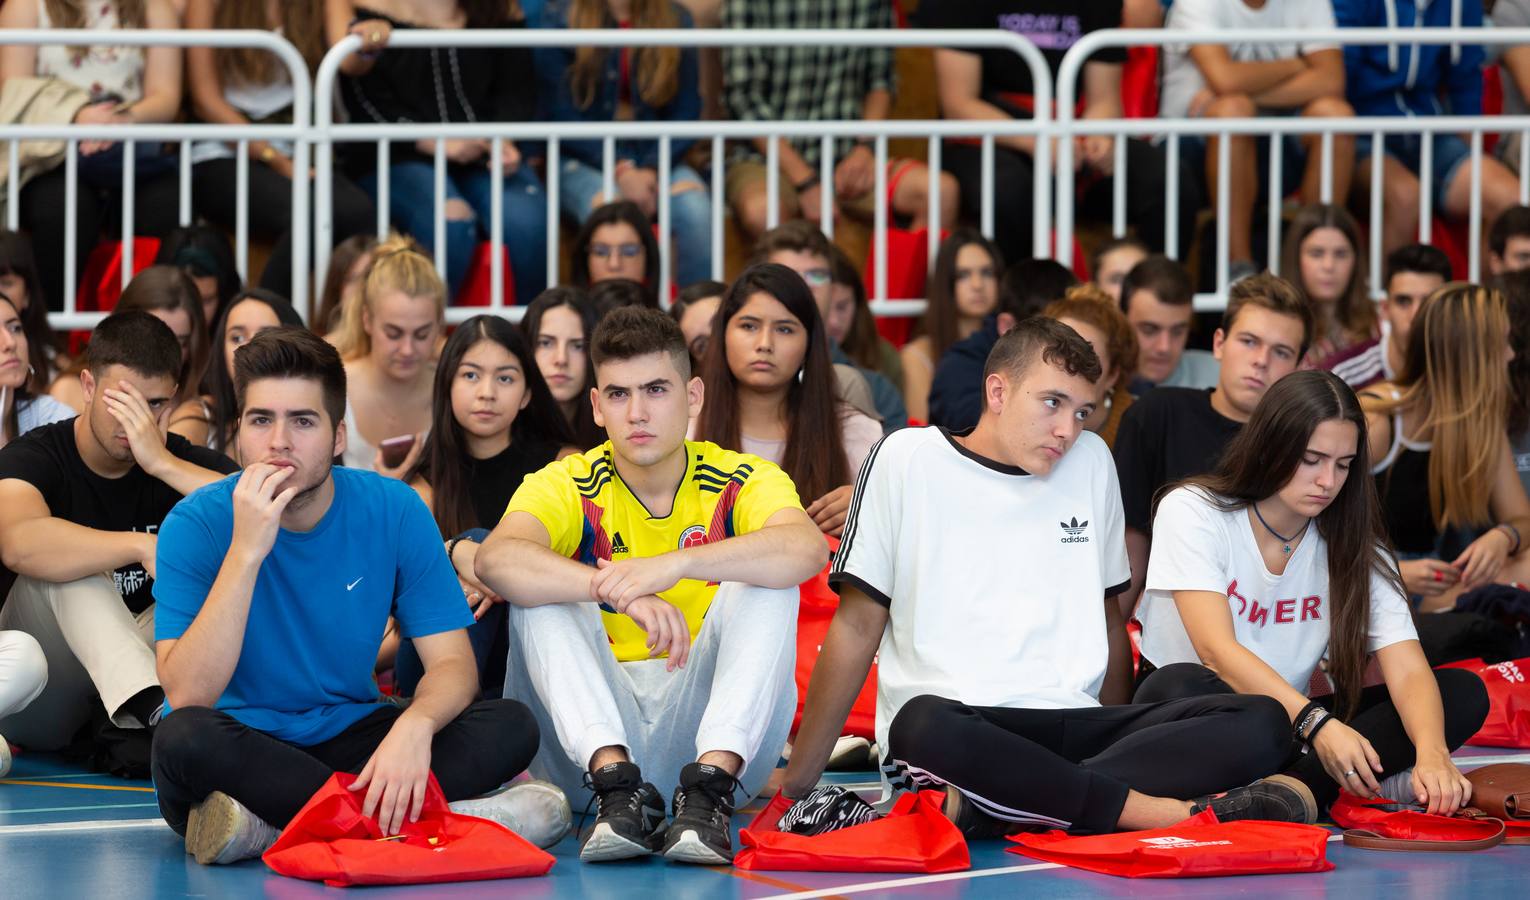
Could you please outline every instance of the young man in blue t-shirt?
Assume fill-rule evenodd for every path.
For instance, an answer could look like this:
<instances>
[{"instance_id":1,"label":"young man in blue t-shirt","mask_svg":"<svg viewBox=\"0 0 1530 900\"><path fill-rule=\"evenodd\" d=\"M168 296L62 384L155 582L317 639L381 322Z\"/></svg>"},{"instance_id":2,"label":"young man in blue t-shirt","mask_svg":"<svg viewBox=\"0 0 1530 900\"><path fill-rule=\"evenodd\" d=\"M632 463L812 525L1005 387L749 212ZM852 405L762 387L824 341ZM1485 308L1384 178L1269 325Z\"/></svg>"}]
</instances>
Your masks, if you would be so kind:
<instances>
[{"instance_id":1,"label":"young man in blue t-shirt","mask_svg":"<svg viewBox=\"0 0 1530 900\"><path fill-rule=\"evenodd\" d=\"M405 483L331 463L346 448L344 367L332 347L300 328L265 331L235 354L235 383L240 413L237 444L245 471L186 497L164 521L158 544L156 656L169 712L155 735L152 768L162 814L200 863L226 863L258 855L335 771L360 772L351 789L366 792L363 809L389 835L420 813L428 777L433 772L449 801L493 791L527 766L538 745L538 727L526 707L508 699L473 702L479 688L476 665L464 628L473 621L428 509ZM550 844L568 830L568 801L551 784L531 783L453 808L498 820L537 843ZM373 677L375 660L390 614L420 654L426 672L408 708L381 703Z\"/></svg>"}]
</instances>

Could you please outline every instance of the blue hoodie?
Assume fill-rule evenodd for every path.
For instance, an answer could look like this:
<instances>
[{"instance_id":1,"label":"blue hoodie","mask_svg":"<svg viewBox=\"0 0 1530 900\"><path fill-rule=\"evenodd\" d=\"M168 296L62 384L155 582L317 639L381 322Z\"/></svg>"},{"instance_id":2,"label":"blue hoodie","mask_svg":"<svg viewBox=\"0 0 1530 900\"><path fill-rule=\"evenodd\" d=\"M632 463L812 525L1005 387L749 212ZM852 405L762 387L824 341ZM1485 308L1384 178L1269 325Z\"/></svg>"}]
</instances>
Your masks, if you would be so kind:
<instances>
[{"instance_id":1,"label":"blue hoodie","mask_svg":"<svg viewBox=\"0 0 1530 900\"><path fill-rule=\"evenodd\" d=\"M1482 71L1485 55L1481 45L1420 45L1404 41L1387 45L1345 46L1346 96L1358 115L1480 115L1482 111ZM1480 0L1332 0L1336 19L1340 27L1387 27L1402 30L1421 27L1481 27L1484 19Z\"/></svg>"}]
</instances>

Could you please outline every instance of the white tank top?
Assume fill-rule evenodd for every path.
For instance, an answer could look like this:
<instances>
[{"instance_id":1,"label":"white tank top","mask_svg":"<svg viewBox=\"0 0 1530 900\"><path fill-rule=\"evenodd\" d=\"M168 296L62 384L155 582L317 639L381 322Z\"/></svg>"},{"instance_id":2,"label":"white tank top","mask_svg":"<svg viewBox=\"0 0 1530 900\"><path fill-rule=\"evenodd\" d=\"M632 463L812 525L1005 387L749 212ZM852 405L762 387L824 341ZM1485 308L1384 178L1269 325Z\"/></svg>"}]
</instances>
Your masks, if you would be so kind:
<instances>
[{"instance_id":1,"label":"white tank top","mask_svg":"<svg viewBox=\"0 0 1530 900\"><path fill-rule=\"evenodd\" d=\"M142 48L101 46L78 48L62 45L44 45L37 48L36 71L39 76L57 78L89 93L93 100L115 94L125 103L135 103L143 97L144 56ZM113 31L121 27L115 0L83 0L85 19L82 28L90 30ZM37 0L39 29L54 28L49 18L45 0Z\"/></svg>"}]
</instances>

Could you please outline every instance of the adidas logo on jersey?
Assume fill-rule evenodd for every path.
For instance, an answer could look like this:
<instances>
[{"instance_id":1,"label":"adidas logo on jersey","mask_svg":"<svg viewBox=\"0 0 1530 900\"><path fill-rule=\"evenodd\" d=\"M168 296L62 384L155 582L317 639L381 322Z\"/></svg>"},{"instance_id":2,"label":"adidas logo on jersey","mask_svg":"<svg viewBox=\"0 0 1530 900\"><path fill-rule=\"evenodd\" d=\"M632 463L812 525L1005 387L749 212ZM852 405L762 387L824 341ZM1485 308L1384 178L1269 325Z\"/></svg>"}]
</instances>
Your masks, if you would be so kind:
<instances>
[{"instance_id":1,"label":"adidas logo on jersey","mask_svg":"<svg viewBox=\"0 0 1530 900\"><path fill-rule=\"evenodd\" d=\"M629 553L630 551L623 541L619 532L616 532L613 537L610 551L612 555Z\"/></svg>"},{"instance_id":2,"label":"adidas logo on jersey","mask_svg":"<svg viewBox=\"0 0 1530 900\"><path fill-rule=\"evenodd\" d=\"M1060 526L1065 534L1061 539L1060 543L1084 543L1090 540L1085 532L1089 524L1087 520L1081 523L1075 517L1066 522L1059 522Z\"/></svg>"}]
</instances>

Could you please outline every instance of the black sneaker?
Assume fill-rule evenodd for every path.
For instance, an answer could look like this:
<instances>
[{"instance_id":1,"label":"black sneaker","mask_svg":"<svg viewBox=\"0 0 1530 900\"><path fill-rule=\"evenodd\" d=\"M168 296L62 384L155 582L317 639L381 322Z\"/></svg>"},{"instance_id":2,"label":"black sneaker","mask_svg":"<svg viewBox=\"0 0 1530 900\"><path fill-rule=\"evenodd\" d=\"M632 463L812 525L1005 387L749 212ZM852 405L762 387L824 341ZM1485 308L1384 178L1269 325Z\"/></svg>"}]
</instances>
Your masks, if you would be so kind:
<instances>
[{"instance_id":1,"label":"black sneaker","mask_svg":"<svg viewBox=\"0 0 1530 900\"><path fill-rule=\"evenodd\" d=\"M666 833L663 852L666 859L709 865L726 865L732 862L731 819L735 807L734 794L738 787L738 781L725 771L714 766L692 762L683 768L673 799L673 820Z\"/></svg>"},{"instance_id":2,"label":"black sneaker","mask_svg":"<svg viewBox=\"0 0 1530 900\"><path fill-rule=\"evenodd\" d=\"M967 839L991 839L1000 838L1021 829L1020 825L991 817L964 795L954 785L947 785L945 789L945 798L942 808L943 813L962 833Z\"/></svg>"},{"instance_id":3,"label":"black sneaker","mask_svg":"<svg viewBox=\"0 0 1530 900\"><path fill-rule=\"evenodd\" d=\"M643 781L638 767L630 762L617 762L586 775L586 785L594 791L598 807L597 821L581 843L580 858L586 861L604 861L624 859L650 854L656 850L663 831L665 817L662 799L653 785Z\"/></svg>"},{"instance_id":4,"label":"black sneaker","mask_svg":"<svg viewBox=\"0 0 1530 900\"><path fill-rule=\"evenodd\" d=\"M1312 824L1316 822L1318 813L1316 802L1309 788L1296 779L1286 775L1274 775L1247 786L1195 801L1191 814L1197 814L1210 807L1220 821L1259 820Z\"/></svg>"}]
</instances>

